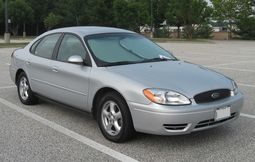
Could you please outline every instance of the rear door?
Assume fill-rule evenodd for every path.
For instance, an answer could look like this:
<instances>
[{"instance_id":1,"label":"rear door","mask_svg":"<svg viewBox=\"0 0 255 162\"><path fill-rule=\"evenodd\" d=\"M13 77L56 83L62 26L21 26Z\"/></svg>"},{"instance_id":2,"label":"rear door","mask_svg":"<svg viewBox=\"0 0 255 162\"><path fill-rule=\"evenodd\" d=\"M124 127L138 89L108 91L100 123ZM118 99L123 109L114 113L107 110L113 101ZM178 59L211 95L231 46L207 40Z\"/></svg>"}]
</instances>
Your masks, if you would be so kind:
<instances>
[{"instance_id":1,"label":"rear door","mask_svg":"<svg viewBox=\"0 0 255 162\"><path fill-rule=\"evenodd\" d=\"M29 75L30 83L32 90L37 93L45 96L51 98L53 98L55 94L55 90L54 85L51 78L55 75L53 66L52 65L52 58L53 54L56 49L58 43L60 42L61 34L57 33L59 34L51 34L44 37L33 45L30 52L32 53L32 54L26 62L27 66L27 70Z\"/></svg>"}]
</instances>

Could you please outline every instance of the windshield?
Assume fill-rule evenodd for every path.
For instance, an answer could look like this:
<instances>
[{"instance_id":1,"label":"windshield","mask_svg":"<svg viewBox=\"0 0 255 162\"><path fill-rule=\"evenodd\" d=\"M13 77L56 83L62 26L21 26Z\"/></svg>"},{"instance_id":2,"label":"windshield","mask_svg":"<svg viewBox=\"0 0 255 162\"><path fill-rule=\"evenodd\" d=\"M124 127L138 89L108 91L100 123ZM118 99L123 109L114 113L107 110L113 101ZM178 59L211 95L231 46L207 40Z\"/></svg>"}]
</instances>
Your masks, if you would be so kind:
<instances>
[{"instance_id":1,"label":"windshield","mask_svg":"<svg viewBox=\"0 0 255 162\"><path fill-rule=\"evenodd\" d=\"M168 52L157 45L151 41L137 34L101 34L99 35L92 35L87 37L87 43L89 47L98 66L107 66L120 65L136 63L150 62L161 61L176 60L176 58Z\"/></svg>"}]
</instances>

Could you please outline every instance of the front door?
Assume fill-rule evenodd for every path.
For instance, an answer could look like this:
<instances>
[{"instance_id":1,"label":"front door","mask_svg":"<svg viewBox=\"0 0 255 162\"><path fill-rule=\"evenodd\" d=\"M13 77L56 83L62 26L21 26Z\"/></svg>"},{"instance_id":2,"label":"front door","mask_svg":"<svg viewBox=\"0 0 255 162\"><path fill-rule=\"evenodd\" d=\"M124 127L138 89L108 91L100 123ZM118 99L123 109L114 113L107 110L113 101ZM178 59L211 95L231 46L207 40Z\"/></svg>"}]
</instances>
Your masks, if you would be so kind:
<instances>
[{"instance_id":1,"label":"front door","mask_svg":"<svg viewBox=\"0 0 255 162\"><path fill-rule=\"evenodd\" d=\"M58 52L55 59L52 64L54 74L51 79L51 81L55 86L56 90L54 99L63 103L82 109L87 110L87 104L89 84L89 78L92 67L79 64L68 63L68 59L70 56L77 55L81 56L84 60L89 58L87 53L81 40L78 36L71 34L65 34L60 44Z\"/></svg>"}]
</instances>

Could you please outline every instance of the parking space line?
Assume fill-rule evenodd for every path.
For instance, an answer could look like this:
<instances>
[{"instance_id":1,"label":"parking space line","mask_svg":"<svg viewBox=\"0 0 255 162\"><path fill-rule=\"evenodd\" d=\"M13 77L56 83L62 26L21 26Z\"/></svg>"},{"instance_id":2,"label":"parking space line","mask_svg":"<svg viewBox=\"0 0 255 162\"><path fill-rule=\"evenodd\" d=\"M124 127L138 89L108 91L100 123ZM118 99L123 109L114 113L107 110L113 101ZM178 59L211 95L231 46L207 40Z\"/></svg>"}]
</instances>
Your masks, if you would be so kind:
<instances>
[{"instance_id":1,"label":"parking space line","mask_svg":"<svg viewBox=\"0 0 255 162\"><path fill-rule=\"evenodd\" d=\"M213 68L217 69L221 69L225 70L223 69L228 70L238 71L247 72L255 72L255 70L245 69L229 68L227 67L210 67Z\"/></svg>"},{"instance_id":2,"label":"parking space line","mask_svg":"<svg viewBox=\"0 0 255 162\"><path fill-rule=\"evenodd\" d=\"M238 85L243 86L255 88L255 85L246 84L242 83L237 83Z\"/></svg>"},{"instance_id":3,"label":"parking space line","mask_svg":"<svg viewBox=\"0 0 255 162\"><path fill-rule=\"evenodd\" d=\"M220 56L230 57L234 58L233 57L250 58L255 58L254 55L239 55L231 54L233 55L226 53L222 54L222 51L221 54L215 54L216 50L214 53L210 53L206 55L213 56L221 57ZM190 52L186 52L180 51L182 52L174 52L176 56L181 55L188 56L193 55L191 56L197 55L201 55L206 56L204 52L192 51L193 52L188 51Z\"/></svg>"},{"instance_id":4,"label":"parking space line","mask_svg":"<svg viewBox=\"0 0 255 162\"><path fill-rule=\"evenodd\" d=\"M255 115L253 115L241 113L240 115L244 117L255 119Z\"/></svg>"},{"instance_id":5,"label":"parking space line","mask_svg":"<svg viewBox=\"0 0 255 162\"><path fill-rule=\"evenodd\" d=\"M0 87L0 91L2 89L5 89L16 88L16 86L3 86L5 87Z\"/></svg>"},{"instance_id":6,"label":"parking space line","mask_svg":"<svg viewBox=\"0 0 255 162\"><path fill-rule=\"evenodd\" d=\"M13 110L14 110L26 116L39 122L44 125L49 127L55 130L80 142L88 146L92 147L92 148L110 156L116 159L121 161L132 162L136 162L138 161L128 156L114 150L106 146L96 142L71 130L68 129L58 124L44 118L31 112L24 109L2 98L0 98L0 103L1 103Z\"/></svg>"},{"instance_id":7,"label":"parking space line","mask_svg":"<svg viewBox=\"0 0 255 162\"><path fill-rule=\"evenodd\" d=\"M254 62L254 60L250 60L248 61L242 61L227 63L219 64L209 65L205 67L215 67L219 66L232 65L241 63Z\"/></svg>"}]
</instances>

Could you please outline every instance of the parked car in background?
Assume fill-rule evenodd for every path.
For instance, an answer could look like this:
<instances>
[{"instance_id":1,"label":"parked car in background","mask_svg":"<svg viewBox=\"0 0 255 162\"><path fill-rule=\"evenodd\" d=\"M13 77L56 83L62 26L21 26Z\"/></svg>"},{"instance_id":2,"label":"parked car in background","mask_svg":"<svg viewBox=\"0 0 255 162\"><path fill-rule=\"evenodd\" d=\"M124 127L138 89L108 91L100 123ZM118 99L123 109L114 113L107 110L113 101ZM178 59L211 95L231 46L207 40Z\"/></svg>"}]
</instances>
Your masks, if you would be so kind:
<instances>
[{"instance_id":1,"label":"parked car in background","mask_svg":"<svg viewBox=\"0 0 255 162\"><path fill-rule=\"evenodd\" d=\"M28 105L36 104L40 95L62 103L92 113L96 120L103 135L108 139L115 142L122 142L128 140L137 131L151 134L164 135L176 135L189 133L219 126L238 118L243 102L243 96L234 81L223 75L204 67L180 60L148 39L134 32L121 29L104 27L71 27L49 31L39 36L25 47L14 51L11 57L10 73L12 80L16 83L19 97L22 103Z\"/></svg>"}]
</instances>

